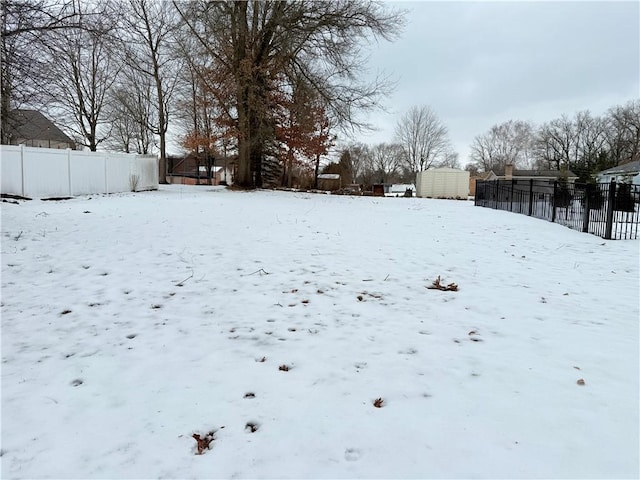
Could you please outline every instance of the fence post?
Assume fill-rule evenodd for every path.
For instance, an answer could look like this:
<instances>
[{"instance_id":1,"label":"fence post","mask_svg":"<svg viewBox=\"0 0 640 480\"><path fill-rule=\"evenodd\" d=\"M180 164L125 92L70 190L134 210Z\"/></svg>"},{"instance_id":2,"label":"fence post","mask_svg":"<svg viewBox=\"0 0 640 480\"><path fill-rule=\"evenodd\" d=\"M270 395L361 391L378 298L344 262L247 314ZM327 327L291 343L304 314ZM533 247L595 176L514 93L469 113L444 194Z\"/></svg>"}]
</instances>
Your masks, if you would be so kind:
<instances>
[{"instance_id":1,"label":"fence post","mask_svg":"<svg viewBox=\"0 0 640 480\"><path fill-rule=\"evenodd\" d=\"M68 148L66 150L67 154L67 158L68 178L68 186L69 196L72 196L72 185L71 164L71 150L72 149Z\"/></svg>"},{"instance_id":2,"label":"fence post","mask_svg":"<svg viewBox=\"0 0 640 480\"><path fill-rule=\"evenodd\" d=\"M511 183L510 198L510 211L513 212L513 202L514 188L514 184L515 180L513 179L511 179Z\"/></svg>"},{"instance_id":3,"label":"fence post","mask_svg":"<svg viewBox=\"0 0 640 480\"><path fill-rule=\"evenodd\" d=\"M582 232L588 232L590 217L590 197L592 194L592 188L595 186L592 184L586 184L585 189L584 205L583 218Z\"/></svg>"},{"instance_id":4,"label":"fence post","mask_svg":"<svg viewBox=\"0 0 640 480\"><path fill-rule=\"evenodd\" d=\"M25 146L24 144L20 144L20 153L21 175L21 196L25 198L25 176L24 157L24 150Z\"/></svg>"},{"instance_id":5,"label":"fence post","mask_svg":"<svg viewBox=\"0 0 640 480\"><path fill-rule=\"evenodd\" d=\"M533 179L530 179L529 182L529 210L528 215L532 217L533 209Z\"/></svg>"},{"instance_id":6,"label":"fence post","mask_svg":"<svg viewBox=\"0 0 640 480\"><path fill-rule=\"evenodd\" d=\"M553 193L551 205L552 209L552 218L551 220L553 224L555 222L556 214L556 205L557 185L557 181L554 181L553 188Z\"/></svg>"},{"instance_id":7,"label":"fence post","mask_svg":"<svg viewBox=\"0 0 640 480\"><path fill-rule=\"evenodd\" d=\"M608 199L607 203L606 222L604 239L612 239L612 232L614 212L614 206L616 190L616 183L614 178L609 185Z\"/></svg>"}]
</instances>

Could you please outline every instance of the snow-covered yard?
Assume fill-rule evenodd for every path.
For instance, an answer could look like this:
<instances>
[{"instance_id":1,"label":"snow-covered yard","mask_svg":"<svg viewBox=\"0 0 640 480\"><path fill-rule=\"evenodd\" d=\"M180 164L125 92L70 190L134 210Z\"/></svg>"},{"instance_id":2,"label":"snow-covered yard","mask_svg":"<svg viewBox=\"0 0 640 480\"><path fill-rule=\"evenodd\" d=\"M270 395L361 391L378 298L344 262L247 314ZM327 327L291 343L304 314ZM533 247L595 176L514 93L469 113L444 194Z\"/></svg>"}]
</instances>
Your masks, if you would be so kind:
<instances>
[{"instance_id":1,"label":"snow-covered yard","mask_svg":"<svg viewBox=\"0 0 640 480\"><path fill-rule=\"evenodd\" d=\"M279 192L235 192L209 187L161 186L161 191L77 198L59 202L28 201L2 205L2 478L521 478L639 478L639 241L610 241L522 215L476 207L471 202L406 198L348 197ZM214 432L211 448L198 455L193 435ZM459 285L458 292L427 289L437 277Z\"/></svg>"}]
</instances>

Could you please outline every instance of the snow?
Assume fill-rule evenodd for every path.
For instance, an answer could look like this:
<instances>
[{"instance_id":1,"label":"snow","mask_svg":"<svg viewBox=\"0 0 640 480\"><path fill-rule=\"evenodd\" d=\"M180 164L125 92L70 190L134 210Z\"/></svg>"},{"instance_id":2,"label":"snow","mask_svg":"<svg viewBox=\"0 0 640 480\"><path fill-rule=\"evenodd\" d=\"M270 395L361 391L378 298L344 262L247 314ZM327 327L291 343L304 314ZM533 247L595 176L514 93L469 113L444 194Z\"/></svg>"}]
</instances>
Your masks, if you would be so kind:
<instances>
[{"instance_id":1,"label":"snow","mask_svg":"<svg viewBox=\"0 0 640 480\"><path fill-rule=\"evenodd\" d=\"M171 185L152 192L83 197L58 202L26 201L2 206L2 478L639 478L639 241L609 241L527 216L477 207L468 201L337 196L273 191L235 192L216 187ZM194 435L215 431L211 449L197 456ZM443 284L457 283L459 292L427 289L439 275ZM382 397L382 409L372 405Z\"/></svg>"}]
</instances>

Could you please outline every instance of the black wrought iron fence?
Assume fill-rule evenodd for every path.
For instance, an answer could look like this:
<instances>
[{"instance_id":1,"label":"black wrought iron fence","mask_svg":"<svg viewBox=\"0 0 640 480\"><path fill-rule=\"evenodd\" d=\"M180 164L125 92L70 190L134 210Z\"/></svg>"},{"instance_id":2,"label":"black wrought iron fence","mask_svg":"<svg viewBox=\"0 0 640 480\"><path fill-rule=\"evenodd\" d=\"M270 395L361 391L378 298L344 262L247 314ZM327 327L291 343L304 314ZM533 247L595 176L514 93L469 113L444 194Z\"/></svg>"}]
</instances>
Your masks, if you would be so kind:
<instances>
[{"instance_id":1,"label":"black wrought iron fence","mask_svg":"<svg viewBox=\"0 0 640 480\"><path fill-rule=\"evenodd\" d=\"M529 180L512 180L477 181L476 186L475 205L523 214L561 224L573 229L594 234L607 239L638 239L640 224L640 185L616 183L581 184L577 183L528 179Z\"/></svg>"}]
</instances>

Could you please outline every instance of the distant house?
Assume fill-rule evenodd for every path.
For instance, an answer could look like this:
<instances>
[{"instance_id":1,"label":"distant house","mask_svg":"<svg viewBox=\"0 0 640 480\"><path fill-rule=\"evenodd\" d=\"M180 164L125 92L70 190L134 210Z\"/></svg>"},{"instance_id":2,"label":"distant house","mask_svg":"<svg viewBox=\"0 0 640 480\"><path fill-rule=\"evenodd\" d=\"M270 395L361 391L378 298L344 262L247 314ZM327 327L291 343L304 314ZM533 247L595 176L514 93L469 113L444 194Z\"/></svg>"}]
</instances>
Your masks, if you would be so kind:
<instances>
[{"instance_id":1,"label":"distant house","mask_svg":"<svg viewBox=\"0 0 640 480\"><path fill-rule=\"evenodd\" d=\"M341 175L333 173L324 173L317 176L318 184L318 189L322 190L331 191L337 190L341 188Z\"/></svg>"},{"instance_id":2,"label":"distant house","mask_svg":"<svg viewBox=\"0 0 640 480\"><path fill-rule=\"evenodd\" d=\"M495 180L528 180L532 179L537 180L545 180L551 182L556 181L561 178L564 172L560 170L514 170L513 165L509 164L505 166L504 173L501 175L496 175ZM568 182L574 183L579 177L569 170L566 170L566 177Z\"/></svg>"},{"instance_id":3,"label":"distant house","mask_svg":"<svg viewBox=\"0 0 640 480\"><path fill-rule=\"evenodd\" d=\"M601 171L596 174L596 181L599 183L609 183L613 180L619 183L632 183L640 186L640 160L634 161Z\"/></svg>"},{"instance_id":4,"label":"distant house","mask_svg":"<svg viewBox=\"0 0 640 480\"><path fill-rule=\"evenodd\" d=\"M14 145L24 144L24 146L45 148L64 149L68 148L75 149L77 144L50 120L40 112L35 110L14 110L9 113L7 120L7 127L8 143Z\"/></svg>"},{"instance_id":5,"label":"distant house","mask_svg":"<svg viewBox=\"0 0 640 480\"><path fill-rule=\"evenodd\" d=\"M232 180L233 172L230 165L226 168L223 166L215 166L212 168L213 180L215 185L225 184L230 185L233 183Z\"/></svg>"},{"instance_id":6,"label":"distant house","mask_svg":"<svg viewBox=\"0 0 640 480\"><path fill-rule=\"evenodd\" d=\"M470 177L469 182L469 196L475 196L476 185L476 181L488 181L495 180L498 178L494 172L491 170L488 172L478 173L478 174Z\"/></svg>"},{"instance_id":7,"label":"distant house","mask_svg":"<svg viewBox=\"0 0 640 480\"><path fill-rule=\"evenodd\" d=\"M197 185L204 184L208 184L217 185L226 183L228 185L232 185L236 164L235 157L226 159L219 157L210 157L209 161L211 169L210 177L211 181L209 183L209 175L207 175L207 159L201 154L190 153L182 157L168 157L169 169L167 180L170 183Z\"/></svg>"}]
</instances>

